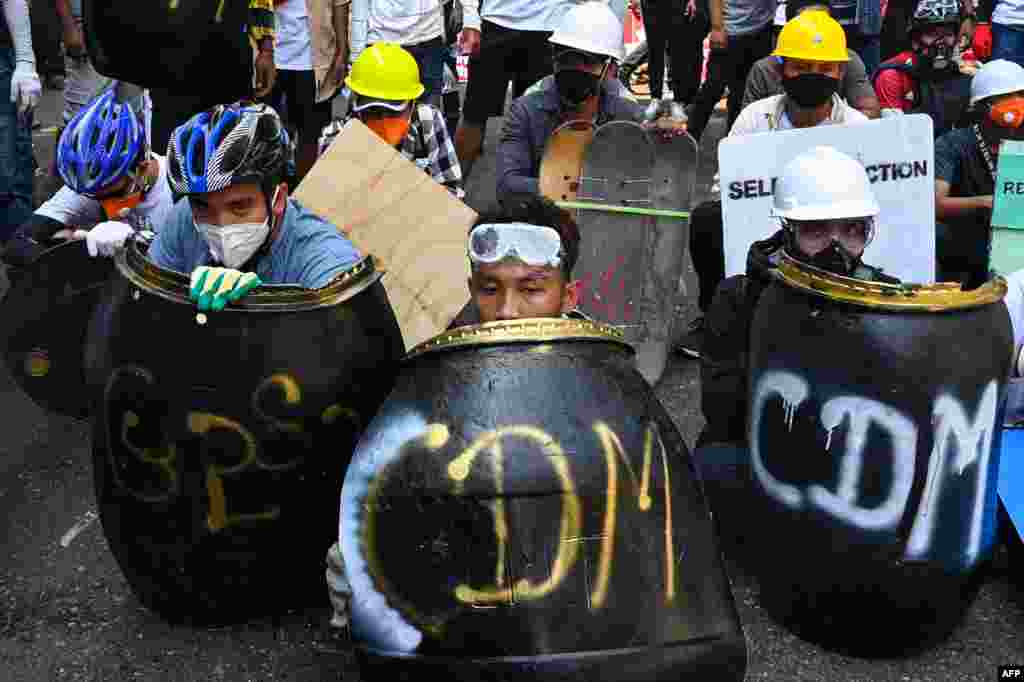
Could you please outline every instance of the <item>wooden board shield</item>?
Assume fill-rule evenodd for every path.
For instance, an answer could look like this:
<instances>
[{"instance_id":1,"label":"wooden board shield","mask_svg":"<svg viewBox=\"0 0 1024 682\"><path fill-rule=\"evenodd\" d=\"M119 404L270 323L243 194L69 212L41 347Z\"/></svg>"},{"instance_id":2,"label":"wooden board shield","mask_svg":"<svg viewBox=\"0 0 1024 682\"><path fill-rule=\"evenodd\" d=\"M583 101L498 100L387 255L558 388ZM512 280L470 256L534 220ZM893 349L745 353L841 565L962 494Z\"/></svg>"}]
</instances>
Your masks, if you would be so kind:
<instances>
[{"instance_id":1,"label":"wooden board shield","mask_svg":"<svg viewBox=\"0 0 1024 682\"><path fill-rule=\"evenodd\" d=\"M580 209L576 212L581 234L580 258L574 275L580 282L580 309L590 317L622 328L628 342L635 345L649 341L650 333L642 299L646 272L650 266L649 240L654 229L654 218L649 216ZM651 188L655 159L655 144L643 127L630 121L613 121L598 128L585 154L578 196L580 200L600 205L645 208L652 208ZM661 372L645 372L638 356L638 367L650 382L656 381Z\"/></svg>"},{"instance_id":2,"label":"wooden board shield","mask_svg":"<svg viewBox=\"0 0 1024 682\"><path fill-rule=\"evenodd\" d=\"M364 254L372 254L380 270L385 271L383 282L401 328L404 342L407 349L443 331L455 317L466 301L469 269L466 253L467 234L478 215L357 120L350 120L292 195L305 207L337 225Z\"/></svg>"},{"instance_id":3,"label":"wooden board shield","mask_svg":"<svg viewBox=\"0 0 1024 682\"><path fill-rule=\"evenodd\" d=\"M540 167L539 186L541 195L555 201L576 201L578 194L578 185L586 150L594 136L594 125L588 121L576 120L561 125L554 131L546 144Z\"/></svg>"},{"instance_id":4,"label":"wooden board shield","mask_svg":"<svg viewBox=\"0 0 1024 682\"><path fill-rule=\"evenodd\" d=\"M83 362L88 323L105 286L115 272L111 258L93 258L88 255L84 239L54 247L44 253L20 275L4 299L4 321L2 335L3 359L11 376L21 389L42 409L77 418L89 417L91 402L84 377Z\"/></svg>"}]
</instances>

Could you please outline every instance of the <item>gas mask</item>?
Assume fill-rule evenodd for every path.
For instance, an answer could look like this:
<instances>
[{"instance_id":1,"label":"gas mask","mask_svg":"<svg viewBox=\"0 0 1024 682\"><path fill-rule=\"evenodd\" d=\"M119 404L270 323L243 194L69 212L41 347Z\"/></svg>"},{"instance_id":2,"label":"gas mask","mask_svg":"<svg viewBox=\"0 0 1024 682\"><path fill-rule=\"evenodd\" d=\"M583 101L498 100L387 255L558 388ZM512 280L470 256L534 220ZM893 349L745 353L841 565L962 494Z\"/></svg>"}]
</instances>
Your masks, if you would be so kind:
<instances>
[{"instance_id":1,"label":"gas mask","mask_svg":"<svg viewBox=\"0 0 1024 682\"><path fill-rule=\"evenodd\" d=\"M554 55L555 71L554 75L556 87L563 107L568 110L578 110L588 98L599 94L601 84L611 61L605 58L572 50L568 50ZM598 64L603 64L600 75L587 70Z\"/></svg>"},{"instance_id":2,"label":"gas mask","mask_svg":"<svg viewBox=\"0 0 1024 682\"><path fill-rule=\"evenodd\" d=\"M941 38L927 45L921 44L913 48L914 53L917 57L917 66L919 71L923 72L942 71L954 66L953 59L955 44L955 36L948 38Z\"/></svg>"},{"instance_id":3,"label":"gas mask","mask_svg":"<svg viewBox=\"0 0 1024 682\"><path fill-rule=\"evenodd\" d=\"M831 273L843 276L852 276L861 262L860 256L855 256L848 251L837 241L832 241L829 246L812 256L808 257L798 252L796 258L813 266Z\"/></svg>"}]
</instances>

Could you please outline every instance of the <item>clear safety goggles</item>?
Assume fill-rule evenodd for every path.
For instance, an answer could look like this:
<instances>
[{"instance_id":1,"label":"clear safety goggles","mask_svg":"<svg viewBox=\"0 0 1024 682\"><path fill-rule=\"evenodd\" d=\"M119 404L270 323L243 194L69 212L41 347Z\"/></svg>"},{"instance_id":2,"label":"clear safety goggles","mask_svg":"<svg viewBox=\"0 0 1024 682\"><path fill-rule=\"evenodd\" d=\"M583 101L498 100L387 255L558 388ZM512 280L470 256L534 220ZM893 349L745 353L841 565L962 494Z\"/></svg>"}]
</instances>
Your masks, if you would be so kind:
<instances>
[{"instance_id":1,"label":"clear safety goggles","mask_svg":"<svg viewBox=\"0 0 1024 682\"><path fill-rule=\"evenodd\" d=\"M509 258L514 258L528 265L557 267L561 265L564 254L561 238L556 230L550 227L523 223L492 223L477 225L470 233L468 254L471 261L477 264L493 264Z\"/></svg>"},{"instance_id":2,"label":"clear safety goggles","mask_svg":"<svg viewBox=\"0 0 1024 682\"><path fill-rule=\"evenodd\" d=\"M387 100L379 98L365 96L356 94L352 104L352 111L355 113L363 113L375 109L382 110L379 115L388 115L387 112L398 113L403 112L408 108L409 100Z\"/></svg>"},{"instance_id":3,"label":"clear safety goggles","mask_svg":"<svg viewBox=\"0 0 1024 682\"><path fill-rule=\"evenodd\" d=\"M851 252L862 251L872 240L874 233L874 218L854 218L813 221L786 221L786 228L792 231L799 246L807 253L815 253L825 248L834 241L838 243Z\"/></svg>"}]
</instances>

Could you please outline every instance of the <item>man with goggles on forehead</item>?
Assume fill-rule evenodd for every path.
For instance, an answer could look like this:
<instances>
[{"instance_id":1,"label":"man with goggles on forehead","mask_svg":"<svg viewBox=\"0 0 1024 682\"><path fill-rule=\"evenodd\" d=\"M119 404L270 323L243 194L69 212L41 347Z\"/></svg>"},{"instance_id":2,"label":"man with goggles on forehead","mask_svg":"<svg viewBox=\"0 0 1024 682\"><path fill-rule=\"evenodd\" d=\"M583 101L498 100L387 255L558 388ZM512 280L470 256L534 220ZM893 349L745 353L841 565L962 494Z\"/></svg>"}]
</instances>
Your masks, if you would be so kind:
<instances>
[{"instance_id":1,"label":"man with goggles on forehead","mask_svg":"<svg viewBox=\"0 0 1024 682\"><path fill-rule=\"evenodd\" d=\"M362 52L355 62L345 82L352 92L350 116L358 118L388 144L395 148L458 198L464 197L462 170L443 113L432 105L416 102L424 91L417 64L411 53L394 43L375 43ZM319 152L322 156L347 122L347 118L333 120L320 134Z\"/></svg>"},{"instance_id":2,"label":"man with goggles on forehead","mask_svg":"<svg viewBox=\"0 0 1024 682\"><path fill-rule=\"evenodd\" d=\"M644 120L643 111L636 102L629 98L614 74L614 66L624 57L622 25L606 2L591 0L569 8L550 40L554 63L554 74L543 79L525 94L514 101L506 118L497 155L497 196L502 202L517 196L539 194L539 175L541 162L547 141L558 126L569 121L581 120L600 125L612 120ZM659 126L648 120L647 125L658 128L660 138L685 133L686 125L680 107L676 106L677 115L669 108Z\"/></svg>"},{"instance_id":3,"label":"man with goggles on forehead","mask_svg":"<svg viewBox=\"0 0 1024 682\"><path fill-rule=\"evenodd\" d=\"M746 460L748 350L751 321L761 293L770 283L783 253L828 273L870 281L898 283L896 279L860 261L873 236L879 209L864 167L854 159L830 147L817 147L794 158L785 166L776 182L773 215L779 219L783 228L766 240L755 242L749 249L746 274L726 278L718 288L706 317L706 341L703 348L701 372L702 407L707 424L700 437L695 455L706 481L726 481L743 475L737 469Z\"/></svg>"},{"instance_id":4,"label":"man with goggles on forehead","mask_svg":"<svg viewBox=\"0 0 1024 682\"><path fill-rule=\"evenodd\" d=\"M238 102L201 112L173 131L168 149L168 177L173 194L186 199L177 201L148 251L149 258L160 267L191 275L191 296L201 310L220 310L263 283L296 285L310 289L322 288L360 259L359 253L335 226L306 210L289 196L284 178L288 139L278 114L267 105Z\"/></svg>"},{"instance_id":5,"label":"man with goggles on forehead","mask_svg":"<svg viewBox=\"0 0 1024 682\"><path fill-rule=\"evenodd\" d=\"M450 326L454 327L485 322L535 317L584 316L575 309L578 302L579 285L571 276L579 254L580 233L572 216L546 198L533 196L509 202L498 211L481 214L470 232L467 249L471 270L468 285L472 300Z\"/></svg>"},{"instance_id":6,"label":"man with goggles on forehead","mask_svg":"<svg viewBox=\"0 0 1024 682\"><path fill-rule=\"evenodd\" d=\"M173 198L167 180L167 165L164 157L150 152L144 120L145 95L141 89L124 83L116 83L96 97L75 115L61 134L57 149L57 167L65 185L36 211L29 221L21 227L2 256L9 265L26 266L50 246L53 239L63 237L85 238L91 256L110 256L135 231L153 231L161 225L173 206ZM73 228L95 225L87 232Z\"/></svg>"}]
</instances>

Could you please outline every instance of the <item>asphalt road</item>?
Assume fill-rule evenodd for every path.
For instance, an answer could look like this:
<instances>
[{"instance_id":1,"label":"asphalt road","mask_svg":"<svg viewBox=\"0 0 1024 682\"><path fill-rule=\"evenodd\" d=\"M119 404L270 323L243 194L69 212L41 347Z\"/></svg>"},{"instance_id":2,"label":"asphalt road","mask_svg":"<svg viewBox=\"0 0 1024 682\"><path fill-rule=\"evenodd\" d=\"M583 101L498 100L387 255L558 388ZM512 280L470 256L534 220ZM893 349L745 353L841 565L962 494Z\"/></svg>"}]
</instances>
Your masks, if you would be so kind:
<instances>
[{"instance_id":1,"label":"asphalt road","mask_svg":"<svg viewBox=\"0 0 1024 682\"><path fill-rule=\"evenodd\" d=\"M98 522L92 486L90 439L87 424L45 414L20 393L4 370L0 372L0 527L5 549L0 559L0 681L75 680L260 680L359 680L351 654L327 639L328 605L279 617L212 629L169 625L138 604L110 553ZM748 680L866 681L995 680L998 664L1024 663L1024 592L1010 584L1004 553L1000 552L988 579L961 627L942 644L913 657L883 660L852 658L827 651L800 639L767 617L759 604L756 582L731 565L733 589L749 647ZM688 442L693 443L701 426L697 364L675 356L656 391ZM486 152L469 181L469 203L479 208L493 198L493 148L500 120L492 120ZM53 156L52 134L45 129L55 124L60 104L59 93L46 91L39 113L44 128L35 136L37 159L45 170ZM714 162L713 149L724 128L721 119L714 119L706 136L700 180L701 191L706 193ZM693 273L688 264L686 295L677 306L682 324L695 315ZM43 176L37 182L40 197L53 187Z\"/></svg>"}]
</instances>

